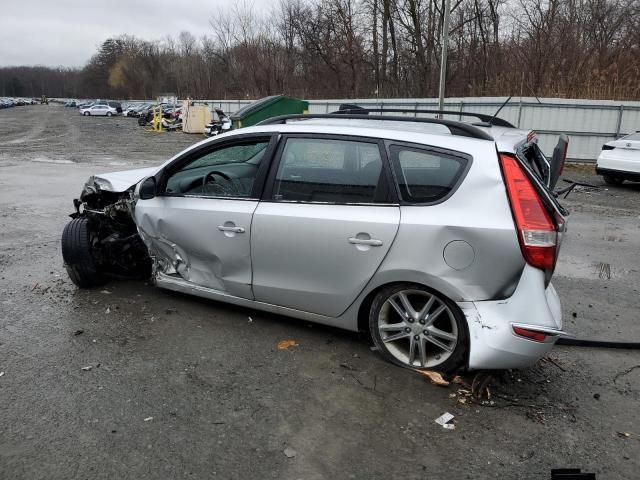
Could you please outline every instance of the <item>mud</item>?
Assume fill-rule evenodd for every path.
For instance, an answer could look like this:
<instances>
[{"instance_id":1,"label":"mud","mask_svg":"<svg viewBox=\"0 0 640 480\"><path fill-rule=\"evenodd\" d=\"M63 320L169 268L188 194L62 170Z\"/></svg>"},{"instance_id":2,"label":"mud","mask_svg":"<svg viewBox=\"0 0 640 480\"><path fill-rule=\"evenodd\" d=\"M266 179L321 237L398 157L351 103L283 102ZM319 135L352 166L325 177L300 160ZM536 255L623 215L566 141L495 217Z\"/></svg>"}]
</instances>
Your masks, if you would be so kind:
<instances>
[{"instance_id":1,"label":"mud","mask_svg":"<svg viewBox=\"0 0 640 480\"><path fill-rule=\"evenodd\" d=\"M497 478L548 479L550 468L572 466L597 473L599 478L635 478L640 467L640 372L640 352L559 347L533 368L515 372L495 372L491 399L472 400L456 384L445 388L432 385L414 373L386 364L359 335L163 291L141 282L112 282L97 290L79 291L69 282L61 262L59 236L84 181L92 173L149 165L164 160L201 137L175 133L156 135L144 132L133 119L81 118L75 110L51 105L0 110L0 373L0 479L150 478L305 478ZM590 182L599 188L577 191L563 203L573 212L554 282L561 297L567 330L588 338L639 341L640 233L640 184L606 187L598 177L581 168L566 171L564 176ZM454 415L455 430L446 430L433 421L447 411ZM299 345L278 351L277 343L292 338Z\"/></svg>"}]
</instances>

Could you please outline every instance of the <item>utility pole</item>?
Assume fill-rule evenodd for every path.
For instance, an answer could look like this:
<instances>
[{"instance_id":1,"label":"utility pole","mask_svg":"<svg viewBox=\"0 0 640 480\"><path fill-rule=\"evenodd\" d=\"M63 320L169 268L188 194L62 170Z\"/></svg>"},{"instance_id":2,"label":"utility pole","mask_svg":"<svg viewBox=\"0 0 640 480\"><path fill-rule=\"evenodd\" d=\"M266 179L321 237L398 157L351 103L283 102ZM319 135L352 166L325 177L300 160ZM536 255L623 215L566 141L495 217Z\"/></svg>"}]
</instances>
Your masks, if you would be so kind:
<instances>
[{"instance_id":1,"label":"utility pole","mask_svg":"<svg viewBox=\"0 0 640 480\"><path fill-rule=\"evenodd\" d=\"M445 4L442 34L442 45L441 60L440 73L439 96L439 110L444 110L444 100L447 64L447 56L449 32L450 6L450 0L444 0ZM439 115L441 119L443 115Z\"/></svg>"}]
</instances>

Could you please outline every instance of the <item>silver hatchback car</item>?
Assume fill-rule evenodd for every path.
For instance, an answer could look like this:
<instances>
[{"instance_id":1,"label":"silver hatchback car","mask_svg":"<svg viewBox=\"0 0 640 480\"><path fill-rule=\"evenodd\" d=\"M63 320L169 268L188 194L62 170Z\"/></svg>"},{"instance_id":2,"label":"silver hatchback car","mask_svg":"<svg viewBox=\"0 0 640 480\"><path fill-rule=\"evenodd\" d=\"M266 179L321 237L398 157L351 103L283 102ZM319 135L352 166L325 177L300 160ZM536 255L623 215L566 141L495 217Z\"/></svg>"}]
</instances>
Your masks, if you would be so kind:
<instances>
[{"instance_id":1,"label":"silver hatchback car","mask_svg":"<svg viewBox=\"0 0 640 480\"><path fill-rule=\"evenodd\" d=\"M163 288L351 330L368 330L381 355L398 366L441 370L526 367L547 353L563 333L559 298L550 282L568 215L551 193L566 157L566 142L561 141L551 162L540 152L533 132L517 129L501 119L475 115L481 121L474 123L360 110L326 115L283 116L197 143L158 167L93 176L87 182L62 238L62 253L70 278L81 288L100 285L110 277L149 277Z\"/></svg>"}]
</instances>

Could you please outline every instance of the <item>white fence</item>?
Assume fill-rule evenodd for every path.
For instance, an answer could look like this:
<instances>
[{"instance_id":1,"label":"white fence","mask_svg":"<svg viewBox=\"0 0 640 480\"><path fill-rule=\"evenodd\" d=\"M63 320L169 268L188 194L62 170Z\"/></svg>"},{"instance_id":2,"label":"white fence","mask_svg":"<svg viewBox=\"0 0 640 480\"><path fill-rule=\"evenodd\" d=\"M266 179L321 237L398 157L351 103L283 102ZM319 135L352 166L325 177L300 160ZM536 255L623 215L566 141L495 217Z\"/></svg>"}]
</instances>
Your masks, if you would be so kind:
<instances>
[{"instance_id":1,"label":"white fence","mask_svg":"<svg viewBox=\"0 0 640 480\"><path fill-rule=\"evenodd\" d=\"M570 136L570 142L568 156L571 160L585 162L594 162L601 150L602 144L625 134L640 130L640 102L577 100L524 97L520 99L515 97L502 110L499 115L519 128L536 130L540 145L546 154L551 155L559 134L564 132ZM310 113L328 113L337 110L340 104L347 103L371 108L394 107L412 110L437 108L437 99L331 99L331 100L310 100ZM445 109L460 112L473 112L493 115L507 97L478 97L476 98L450 98L445 101ZM211 100L207 103L218 106L228 113L232 113L251 102L251 100Z\"/></svg>"}]
</instances>

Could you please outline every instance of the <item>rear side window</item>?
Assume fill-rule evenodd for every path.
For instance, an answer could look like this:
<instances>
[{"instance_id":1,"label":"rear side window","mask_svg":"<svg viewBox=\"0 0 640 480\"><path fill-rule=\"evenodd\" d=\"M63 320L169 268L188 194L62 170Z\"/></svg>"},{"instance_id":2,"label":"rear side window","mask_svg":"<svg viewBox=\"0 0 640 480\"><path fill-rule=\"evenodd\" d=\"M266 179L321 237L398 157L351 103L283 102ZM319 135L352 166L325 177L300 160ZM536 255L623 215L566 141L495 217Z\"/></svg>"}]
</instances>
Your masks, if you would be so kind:
<instances>
[{"instance_id":1,"label":"rear side window","mask_svg":"<svg viewBox=\"0 0 640 480\"><path fill-rule=\"evenodd\" d=\"M273 199L283 201L333 203L375 203L387 201L388 190L382 174L382 160L378 144L356 141L332 139L289 138L286 142L281 157L274 184Z\"/></svg>"},{"instance_id":2,"label":"rear side window","mask_svg":"<svg viewBox=\"0 0 640 480\"><path fill-rule=\"evenodd\" d=\"M401 198L404 202L420 204L437 202L450 194L457 185L468 164L469 160L440 152L391 144L389 148L393 167L400 191Z\"/></svg>"}]
</instances>

